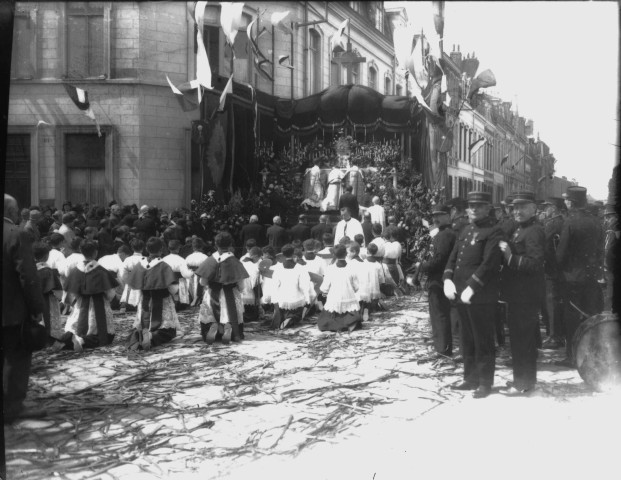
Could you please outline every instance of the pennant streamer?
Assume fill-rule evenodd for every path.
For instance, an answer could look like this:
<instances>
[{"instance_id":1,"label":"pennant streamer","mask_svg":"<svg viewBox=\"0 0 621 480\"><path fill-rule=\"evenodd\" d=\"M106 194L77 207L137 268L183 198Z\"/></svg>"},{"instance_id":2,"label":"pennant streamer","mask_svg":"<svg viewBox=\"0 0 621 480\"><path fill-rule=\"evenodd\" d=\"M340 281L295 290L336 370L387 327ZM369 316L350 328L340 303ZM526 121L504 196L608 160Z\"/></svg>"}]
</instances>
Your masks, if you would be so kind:
<instances>
[{"instance_id":1,"label":"pennant streamer","mask_svg":"<svg viewBox=\"0 0 621 480\"><path fill-rule=\"evenodd\" d=\"M204 13L207 2L205 1L197 1L195 9L195 19L197 26L197 57L196 62L197 74L196 78L200 85L208 89L212 89L212 75L203 39L204 17ZM198 101L200 105L202 98L202 89L198 88Z\"/></svg>"},{"instance_id":2,"label":"pennant streamer","mask_svg":"<svg viewBox=\"0 0 621 480\"><path fill-rule=\"evenodd\" d=\"M276 12L271 15L271 23L274 28L279 28L288 34L292 34L292 31L289 26L284 23L284 19L289 15L290 11L286 11L282 12Z\"/></svg>"},{"instance_id":3,"label":"pennant streamer","mask_svg":"<svg viewBox=\"0 0 621 480\"><path fill-rule=\"evenodd\" d=\"M438 35L442 38L443 37L444 23L444 13L445 1L432 1L433 13L434 23L435 29Z\"/></svg>"},{"instance_id":4,"label":"pennant streamer","mask_svg":"<svg viewBox=\"0 0 621 480\"><path fill-rule=\"evenodd\" d=\"M223 112L225 107L226 100L227 94L232 94L233 92L233 75L231 75L224 89L221 94L218 109L219 112Z\"/></svg>"},{"instance_id":5,"label":"pennant streamer","mask_svg":"<svg viewBox=\"0 0 621 480\"><path fill-rule=\"evenodd\" d=\"M471 157L475 155L481 147L482 148L487 142L487 138L483 137L469 145L469 149L471 156Z\"/></svg>"},{"instance_id":6,"label":"pennant streamer","mask_svg":"<svg viewBox=\"0 0 621 480\"><path fill-rule=\"evenodd\" d=\"M295 68L289 63L288 65L283 63L287 60L289 60L289 55L280 55L279 58L278 62L280 66L293 70Z\"/></svg>"},{"instance_id":7,"label":"pennant streamer","mask_svg":"<svg viewBox=\"0 0 621 480\"><path fill-rule=\"evenodd\" d=\"M344 36L345 36L345 30L347 27L350 19L345 19L339 26L336 33L334 35L331 42L331 47L330 49L333 53L337 48L341 49L338 51L346 51L346 44Z\"/></svg>"},{"instance_id":8,"label":"pennant streamer","mask_svg":"<svg viewBox=\"0 0 621 480\"><path fill-rule=\"evenodd\" d=\"M71 99L78 108L84 112L84 114L95 122L99 137L103 136L102 135L100 130L100 126L97 120L91 107L88 99L88 95L87 91L69 84L65 83L63 85L66 91Z\"/></svg>"},{"instance_id":9,"label":"pennant streamer","mask_svg":"<svg viewBox=\"0 0 621 480\"><path fill-rule=\"evenodd\" d=\"M185 112L194 110L198 108L198 104L191 100L182 93L171 81L166 74L166 78L171 89L175 95L175 97L179 103L183 111Z\"/></svg>"},{"instance_id":10,"label":"pennant streamer","mask_svg":"<svg viewBox=\"0 0 621 480\"><path fill-rule=\"evenodd\" d=\"M240 2L220 2L221 6L221 14L220 18L223 31L229 45L233 48L236 35L238 31L243 25L243 11L244 3ZM235 56L234 51L233 54Z\"/></svg>"},{"instance_id":11,"label":"pennant streamer","mask_svg":"<svg viewBox=\"0 0 621 480\"><path fill-rule=\"evenodd\" d=\"M485 88L497 85L496 84L496 80L494 75L491 70L487 69L479 74L472 80L469 91L467 97L469 102L475 93L476 94L480 88Z\"/></svg>"},{"instance_id":12,"label":"pennant streamer","mask_svg":"<svg viewBox=\"0 0 621 480\"><path fill-rule=\"evenodd\" d=\"M503 166L506 162L508 160L509 156L507 153L501 160L500 165Z\"/></svg>"}]
</instances>

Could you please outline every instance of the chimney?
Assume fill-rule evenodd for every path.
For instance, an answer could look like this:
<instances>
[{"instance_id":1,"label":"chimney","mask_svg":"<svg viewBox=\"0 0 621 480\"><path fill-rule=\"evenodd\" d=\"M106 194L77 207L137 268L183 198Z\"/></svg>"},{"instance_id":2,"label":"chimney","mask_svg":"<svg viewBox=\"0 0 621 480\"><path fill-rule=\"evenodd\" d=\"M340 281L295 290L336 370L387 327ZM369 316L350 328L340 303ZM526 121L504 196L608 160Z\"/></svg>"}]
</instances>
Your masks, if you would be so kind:
<instances>
[{"instance_id":1,"label":"chimney","mask_svg":"<svg viewBox=\"0 0 621 480\"><path fill-rule=\"evenodd\" d=\"M457 68L461 71L462 65L462 55L460 51L459 50L459 44L457 47L457 51L455 51L455 46L453 46L453 50L450 54L450 59L456 64Z\"/></svg>"}]
</instances>

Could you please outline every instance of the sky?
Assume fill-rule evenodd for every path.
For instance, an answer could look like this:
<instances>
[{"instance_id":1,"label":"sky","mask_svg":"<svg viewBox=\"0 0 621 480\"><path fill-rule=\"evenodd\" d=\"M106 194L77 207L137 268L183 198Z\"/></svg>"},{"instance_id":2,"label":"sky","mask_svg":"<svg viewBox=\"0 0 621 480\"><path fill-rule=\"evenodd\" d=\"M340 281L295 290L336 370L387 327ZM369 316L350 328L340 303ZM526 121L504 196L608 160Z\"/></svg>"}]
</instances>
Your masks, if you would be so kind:
<instances>
[{"instance_id":1,"label":"sky","mask_svg":"<svg viewBox=\"0 0 621 480\"><path fill-rule=\"evenodd\" d=\"M475 53L480 62L479 73L489 67L496 75L497 85L486 92L512 102L521 116L534 121L534 130L549 147L557 161L555 175L577 180L595 199L606 200L612 170L618 158L620 141L617 136L619 125L618 101L619 79L619 8L616 2L608 1L580 2L445 2L444 50L449 54L454 45L459 45L463 55ZM426 32L434 31L431 1L423 2L385 2L386 6L401 5L406 8L409 20Z\"/></svg>"}]
</instances>

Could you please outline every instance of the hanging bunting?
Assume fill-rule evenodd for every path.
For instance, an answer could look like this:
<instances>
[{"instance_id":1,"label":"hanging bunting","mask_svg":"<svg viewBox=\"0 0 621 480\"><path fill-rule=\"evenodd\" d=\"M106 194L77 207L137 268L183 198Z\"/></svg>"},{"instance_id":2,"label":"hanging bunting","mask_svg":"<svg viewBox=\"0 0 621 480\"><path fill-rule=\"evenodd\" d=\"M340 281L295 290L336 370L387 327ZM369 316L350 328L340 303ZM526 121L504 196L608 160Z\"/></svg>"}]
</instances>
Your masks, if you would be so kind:
<instances>
[{"instance_id":1,"label":"hanging bunting","mask_svg":"<svg viewBox=\"0 0 621 480\"><path fill-rule=\"evenodd\" d=\"M220 16L221 26L227 42L233 50L235 38L239 29L243 26L243 12L244 2L220 2L221 6L221 12Z\"/></svg>"},{"instance_id":2,"label":"hanging bunting","mask_svg":"<svg viewBox=\"0 0 621 480\"><path fill-rule=\"evenodd\" d=\"M295 68L289 63L290 64L285 64L286 61L290 59L289 55L280 55L279 58L278 62L280 66L293 70Z\"/></svg>"},{"instance_id":3,"label":"hanging bunting","mask_svg":"<svg viewBox=\"0 0 621 480\"><path fill-rule=\"evenodd\" d=\"M183 111L186 112L194 110L198 108L198 104L189 99L186 95L184 95L182 91L173 84L166 74L166 78L171 89L175 95L175 97L179 103Z\"/></svg>"},{"instance_id":4,"label":"hanging bunting","mask_svg":"<svg viewBox=\"0 0 621 480\"><path fill-rule=\"evenodd\" d=\"M195 14L194 16L197 27L197 47L196 70L196 78L201 87L212 89L212 75L208 57L206 51L203 37L204 21L204 14L207 3L206 1L197 1L195 8ZM198 100L199 105L202 99L202 88L197 88Z\"/></svg>"},{"instance_id":5,"label":"hanging bunting","mask_svg":"<svg viewBox=\"0 0 621 480\"><path fill-rule=\"evenodd\" d=\"M102 136L100 129L100 126L95 116L90 104L87 91L69 84L63 83L64 88L73 102L78 108L84 112L84 114L95 122L99 138Z\"/></svg>"},{"instance_id":6,"label":"hanging bunting","mask_svg":"<svg viewBox=\"0 0 621 480\"><path fill-rule=\"evenodd\" d=\"M341 51L346 51L346 47L347 43L346 41L345 30L350 22L348 18L341 23L337 29L337 31L332 38L330 48L330 52Z\"/></svg>"}]
</instances>

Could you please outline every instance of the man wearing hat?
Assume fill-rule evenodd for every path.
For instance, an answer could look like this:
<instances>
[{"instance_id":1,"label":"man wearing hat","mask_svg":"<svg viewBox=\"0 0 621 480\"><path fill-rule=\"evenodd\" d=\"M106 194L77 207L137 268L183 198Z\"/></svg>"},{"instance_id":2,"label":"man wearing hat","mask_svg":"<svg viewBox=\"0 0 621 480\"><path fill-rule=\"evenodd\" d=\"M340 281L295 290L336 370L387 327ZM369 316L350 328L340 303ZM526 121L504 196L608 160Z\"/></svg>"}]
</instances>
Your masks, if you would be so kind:
<instances>
[{"instance_id":1,"label":"man wearing hat","mask_svg":"<svg viewBox=\"0 0 621 480\"><path fill-rule=\"evenodd\" d=\"M499 226L505 235L506 237L510 237L513 232L517 226L514 218L513 211L513 202L514 194L508 195L505 199L504 204L507 212L505 218L498 223Z\"/></svg>"},{"instance_id":2,"label":"man wearing hat","mask_svg":"<svg viewBox=\"0 0 621 480\"><path fill-rule=\"evenodd\" d=\"M545 303L549 324L549 336L542 344L543 349L557 349L564 345L564 332L561 277L556 258L556 252L564 220L562 213L565 209L564 198L550 197L543 203L545 215L544 226L545 239L544 256L544 268L546 299Z\"/></svg>"},{"instance_id":3,"label":"man wearing hat","mask_svg":"<svg viewBox=\"0 0 621 480\"><path fill-rule=\"evenodd\" d=\"M568 217L564 222L556 254L556 259L563 277L564 286L563 291L564 316L566 335L566 346L567 358L557 363L562 366L574 367L574 353L572 349L572 342L574 334L581 322L603 310L603 294L597 280L601 277L601 267L603 259L603 230L598 219L584 211L587 204L586 188L578 186L570 186L567 190L567 196L565 200L569 213Z\"/></svg>"},{"instance_id":4,"label":"man wearing hat","mask_svg":"<svg viewBox=\"0 0 621 480\"><path fill-rule=\"evenodd\" d=\"M212 240L214 235L209 216L207 213L202 213L200 216L200 221L193 229L192 233L200 238L205 242L208 242Z\"/></svg>"},{"instance_id":5,"label":"man wearing hat","mask_svg":"<svg viewBox=\"0 0 621 480\"><path fill-rule=\"evenodd\" d=\"M431 241L427 259L420 264L421 271L428 273L428 290L429 312L432 330L432 335L435 351L439 354L452 357L451 306L450 302L444 294L442 286L442 277L444 268L453 249L456 239L456 233L451 229L450 208L446 205L438 205L432 210L433 224L439 229Z\"/></svg>"},{"instance_id":6,"label":"man wearing hat","mask_svg":"<svg viewBox=\"0 0 621 480\"><path fill-rule=\"evenodd\" d=\"M489 211L491 207L491 194L487 192L469 192L468 197L468 215L471 223L461 230L443 273L444 292L448 299L457 302L455 308L460 321L462 354L464 358L464 376L462 384L453 387L458 390L475 390L474 398L483 398L490 394L494 378L495 360L494 326L499 292L499 284L498 280L501 261L499 243L503 238L502 232L489 217Z\"/></svg>"},{"instance_id":7,"label":"man wearing hat","mask_svg":"<svg viewBox=\"0 0 621 480\"><path fill-rule=\"evenodd\" d=\"M468 216L466 210L468 205L466 200L459 197L455 197L448 202L448 204L451 208L451 214L452 228L457 235L463 228L469 224Z\"/></svg>"},{"instance_id":8,"label":"man wearing hat","mask_svg":"<svg viewBox=\"0 0 621 480\"><path fill-rule=\"evenodd\" d=\"M537 208L534 193L525 191L515 193L512 203L517 226L509 241L501 241L499 245L503 255L503 266L501 274L501 299L507 303L513 372L513 382L509 386L508 394L523 394L532 390L536 383L537 348L539 341L539 311L544 298L544 254L545 236L544 229L536 218Z\"/></svg>"}]
</instances>

